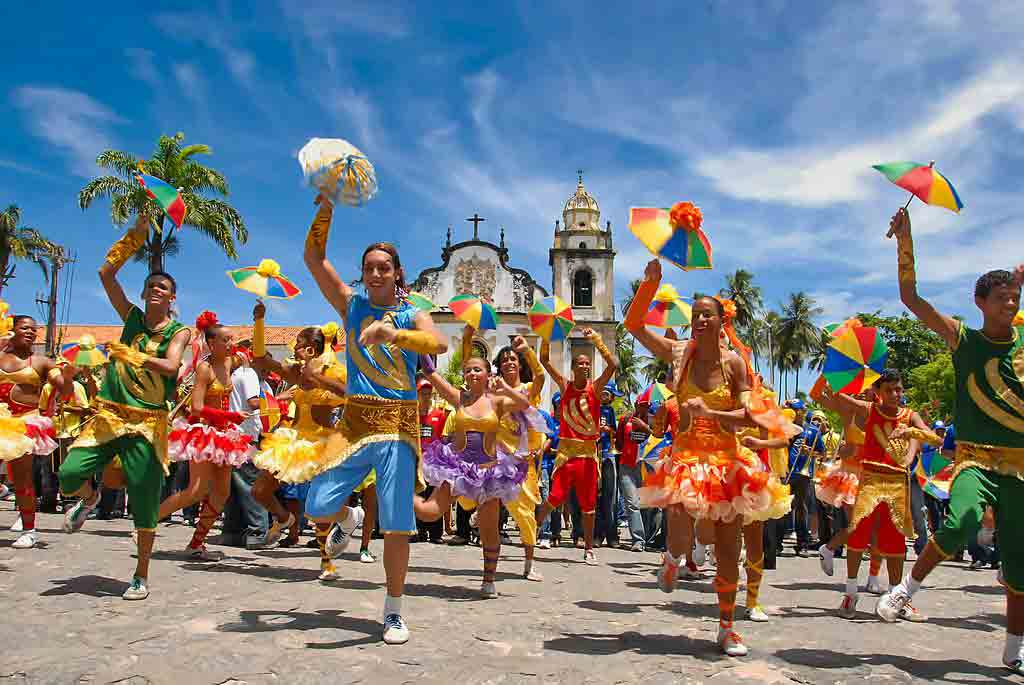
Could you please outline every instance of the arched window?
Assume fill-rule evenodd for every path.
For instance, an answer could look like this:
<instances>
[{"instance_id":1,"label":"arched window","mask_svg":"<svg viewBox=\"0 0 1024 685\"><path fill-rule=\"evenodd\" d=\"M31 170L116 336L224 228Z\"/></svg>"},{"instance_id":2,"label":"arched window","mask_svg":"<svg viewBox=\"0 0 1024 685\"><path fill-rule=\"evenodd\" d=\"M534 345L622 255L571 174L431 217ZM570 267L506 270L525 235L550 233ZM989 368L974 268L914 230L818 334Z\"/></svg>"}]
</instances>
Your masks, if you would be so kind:
<instances>
[{"instance_id":1,"label":"arched window","mask_svg":"<svg viewBox=\"0 0 1024 685\"><path fill-rule=\"evenodd\" d=\"M581 241L579 244L579 249L587 249L587 245L585 241Z\"/></svg>"},{"instance_id":2,"label":"arched window","mask_svg":"<svg viewBox=\"0 0 1024 685\"><path fill-rule=\"evenodd\" d=\"M591 307L593 300L593 277L590 271L585 269L580 269L573 275L573 305L583 307Z\"/></svg>"}]
</instances>

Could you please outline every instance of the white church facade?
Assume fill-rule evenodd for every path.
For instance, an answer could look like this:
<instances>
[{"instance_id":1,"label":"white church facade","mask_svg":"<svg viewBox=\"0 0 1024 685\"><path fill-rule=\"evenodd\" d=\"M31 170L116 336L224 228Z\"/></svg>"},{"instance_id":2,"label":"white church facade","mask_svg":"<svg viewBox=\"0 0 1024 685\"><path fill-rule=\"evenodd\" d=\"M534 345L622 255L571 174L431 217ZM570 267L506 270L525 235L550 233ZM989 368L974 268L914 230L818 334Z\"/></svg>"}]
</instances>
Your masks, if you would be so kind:
<instances>
[{"instance_id":1,"label":"white church facade","mask_svg":"<svg viewBox=\"0 0 1024 685\"><path fill-rule=\"evenodd\" d=\"M601 226L599 204L584 187L581 173L576 190L564 204L561 220L555 222L553 244L549 251L550 285L546 287L527 271L512 266L502 230L498 245L479 238L478 225L483 219L475 214L469 221L474 224L472 239L452 244L450 227L439 266L424 269L412 284L412 289L431 299L437 305L432 314L435 323L449 341L449 351L438 359L438 370L445 370L454 351L458 350L464 324L455 317L446 304L458 294L474 294L490 302L499 313L500 323L496 330L478 331L474 339L475 351L490 360L516 335L523 335L539 355L540 338L530 330L527 313L536 301L551 294L557 295L572 306L577 326L567 341L552 344L551 361L566 377L570 376L570 355L584 353L593 359L595 377L604 369L604 363L591 344L580 335L581 328L591 327L601 335L607 347L614 351L617 320L614 298L614 255L611 222ZM544 393L544 407L549 407L553 388L547 382Z\"/></svg>"}]
</instances>

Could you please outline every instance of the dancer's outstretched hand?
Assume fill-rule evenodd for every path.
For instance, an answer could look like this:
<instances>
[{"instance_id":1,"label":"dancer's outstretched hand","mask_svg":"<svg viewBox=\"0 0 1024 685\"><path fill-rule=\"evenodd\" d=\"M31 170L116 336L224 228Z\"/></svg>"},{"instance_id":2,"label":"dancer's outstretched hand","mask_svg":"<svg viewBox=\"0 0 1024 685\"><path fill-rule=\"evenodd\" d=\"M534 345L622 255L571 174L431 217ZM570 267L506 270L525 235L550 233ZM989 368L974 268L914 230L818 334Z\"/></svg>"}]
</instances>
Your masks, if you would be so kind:
<instances>
[{"instance_id":1,"label":"dancer's outstretched hand","mask_svg":"<svg viewBox=\"0 0 1024 685\"><path fill-rule=\"evenodd\" d=\"M887 238L891 238L894 236L899 240L909 235L911 229L911 225L909 213L906 208L900 208L893 217L890 222L889 230L887 234Z\"/></svg>"},{"instance_id":2,"label":"dancer's outstretched hand","mask_svg":"<svg viewBox=\"0 0 1024 685\"><path fill-rule=\"evenodd\" d=\"M265 319L266 306L262 301L258 301L254 307L253 312L253 320Z\"/></svg>"},{"instance_id":3,"label":"dancer's outstretched hand","mask_svg":"<svg viewBox=\"0 0 1024 685\"><path fill-rule=\"evenodd\" d=\"M658 259L653 259L645 266L644 279L652 281L660 281L662 277L662 272L660 262Z\"/></svg>"}]
</instances>

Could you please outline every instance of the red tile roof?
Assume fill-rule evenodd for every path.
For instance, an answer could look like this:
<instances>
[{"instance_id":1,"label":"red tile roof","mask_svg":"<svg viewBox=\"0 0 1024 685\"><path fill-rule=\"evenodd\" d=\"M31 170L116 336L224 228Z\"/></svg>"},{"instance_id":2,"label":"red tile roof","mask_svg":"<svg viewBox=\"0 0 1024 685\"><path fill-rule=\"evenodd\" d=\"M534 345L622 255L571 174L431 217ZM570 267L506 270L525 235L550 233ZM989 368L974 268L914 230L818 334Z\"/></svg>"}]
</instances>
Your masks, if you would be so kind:
<instances>
[{"instance_id":1,"label":"red tile roof","mask_svg":"<svg viewBox=\"0 0 1024 685\"><path fill-rule=\"evenodd\" d=\"M79 339L82 335L89 334L93 336L98 344L103 345L119 340L122 327L114 325L84 325L71 324L62 327L62 339L65 344L73 343ZM273 346L283 346L292 342L304 326L275 326L267 325L265 329L266 344ZM252 326L225 326L236 341L251 339ZM42 344L45 340L45 326L40 326L37 332L37 343ZM339 343L344 344L344 337L339 337ZM196 331L192 328L192 333L196 336Z\"/></svg>"}]
</instances>

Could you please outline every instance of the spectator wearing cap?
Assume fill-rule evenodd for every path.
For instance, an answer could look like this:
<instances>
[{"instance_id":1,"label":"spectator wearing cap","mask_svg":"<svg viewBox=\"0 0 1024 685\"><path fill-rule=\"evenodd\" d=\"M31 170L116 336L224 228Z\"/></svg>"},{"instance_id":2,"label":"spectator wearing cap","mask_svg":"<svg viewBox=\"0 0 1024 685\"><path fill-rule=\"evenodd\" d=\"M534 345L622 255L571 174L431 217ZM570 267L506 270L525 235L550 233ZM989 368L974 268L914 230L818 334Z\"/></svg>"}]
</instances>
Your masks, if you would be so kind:
<instances>
[{"instance_id":1,"label":"spectator wearing cap","mask_svg":"<svg viewBox=\"0 0 1024 685\"><path fill-rule=\"evenodd\" d=\"M790 485L793 496L793 507L794 525L797 535L796 554L802 557L807 555L807 551L813 547L812 536L817 530L816 507L816 497L813 485L815 458L824 456L824 438L821 428L825 417L819 412L812 413L809 421L805 421L806 409L804 402L797 398L788 402L787 406L795 412L794 422L803 426L803 431L792 438L789 445L789 462L786 482Z\"/></svg>"},{"instance_id":2,"label":"spectator wearing cap","mask_svg":"<svg viewBox=\"0 0 1024 685\"><path fill-rule=\"evenodd\" d=\"M636 552L644 551L646 541L644 520L640 509L639 490L642 484L642 465L640 461L640 451L651 433L648 414L649 406L646 401L641 401L636 404L634 411L624 415L619 423L616 440L620 451L619 474L619 483L623 496L630 535L629 550Z\"/></svg>"},{"instance_id":3,"label":"spectator wearing cap","mask_svg":"<svg viewBox=\"0 0 1024 685\"><path fill-rule=\"evenodd\" d=\"M614 382L608 382L601 393L601 406L599 415L600 425L600 435L598 443L601 459L601 467L595 527L595 543L598 547L603 543L608 546L619 546L617 518L615 512L618 496L617 456L616 439L617 418L612 403L615 397L621 396Z\"/></svg>"}]
</instances>

